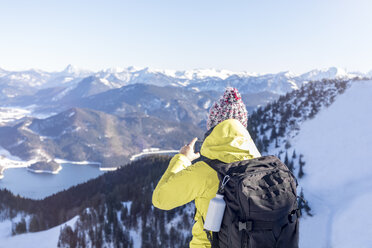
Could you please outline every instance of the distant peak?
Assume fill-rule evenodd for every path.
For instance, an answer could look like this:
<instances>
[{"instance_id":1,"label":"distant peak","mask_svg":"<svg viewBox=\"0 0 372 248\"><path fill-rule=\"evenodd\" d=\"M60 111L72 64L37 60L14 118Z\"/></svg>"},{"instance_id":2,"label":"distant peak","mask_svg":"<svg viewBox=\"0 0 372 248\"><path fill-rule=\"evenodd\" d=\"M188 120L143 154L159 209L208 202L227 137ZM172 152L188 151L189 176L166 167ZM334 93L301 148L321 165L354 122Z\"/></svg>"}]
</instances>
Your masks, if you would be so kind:
<instances>
[{"instance_id":1,"label":"distant peak","mask_svg":"<svg viewBox=\"0 0 372 248\"><path fill-rule=\"evenodd\" d=\"M77 68L70 64L66 65L68 66L63 70L63 72L68 73L73 73L77 71Z\"/></svg>"},{"instance_id":2,"label":"distant peak","mask_svg":"<svg viewBox=\"0 0 372 248\"><path fill-rule=\"evenodd\" d=\"M3 69L0 67L0 73L6 73L7 71Z\"/></svg>"},{"instance_id":3,"label":"distant peak","mask_svg":"<svg viewBox=\"0 0 372 248\"><path fill-rule=\"evenodd\" d=\"M290 78L298 76L298 75L291 71L281 71L283 72L279 72L277 75L285 76L286 77Z\"/></svg>"},{"instance_id":4,"label":"distant peak","mask_svg":"<svg viewBox=\"0 0 372 248\"><path fill-rule=\"evenodd\" d=\"M349 73L344 69L337 67L327 67L329 68L315 69L310 71L301 75L301 76L303 79L312 80L321 80L327 78L327 79L346 78L351 78L355 76L355 74L351 73Z\"/></svg>"}]
</instances>

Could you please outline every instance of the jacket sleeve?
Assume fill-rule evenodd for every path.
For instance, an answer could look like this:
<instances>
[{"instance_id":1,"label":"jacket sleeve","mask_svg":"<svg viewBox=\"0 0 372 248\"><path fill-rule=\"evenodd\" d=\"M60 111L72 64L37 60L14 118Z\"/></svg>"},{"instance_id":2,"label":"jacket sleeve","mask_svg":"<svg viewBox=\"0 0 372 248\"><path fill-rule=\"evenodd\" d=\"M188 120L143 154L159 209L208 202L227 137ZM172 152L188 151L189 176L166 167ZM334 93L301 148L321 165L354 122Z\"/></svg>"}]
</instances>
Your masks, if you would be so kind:
<instances>
[{"instance_id":1,"label":"jacket sleeve","mask_svg":"<svg viewBox=\"0 0 372 248\"><path fill-rule=\"evenodd\" d=\"M191 162L182 154L176 154L171 160L169 165L167 169L160 180L153 193L152 198L152 202L155 207L165 210L169 210L174 208L185 204L193 200L202 193L204 186L205 182L200 177L197 172L198 163L191 165Z\"/></svg>"}]
</instances>

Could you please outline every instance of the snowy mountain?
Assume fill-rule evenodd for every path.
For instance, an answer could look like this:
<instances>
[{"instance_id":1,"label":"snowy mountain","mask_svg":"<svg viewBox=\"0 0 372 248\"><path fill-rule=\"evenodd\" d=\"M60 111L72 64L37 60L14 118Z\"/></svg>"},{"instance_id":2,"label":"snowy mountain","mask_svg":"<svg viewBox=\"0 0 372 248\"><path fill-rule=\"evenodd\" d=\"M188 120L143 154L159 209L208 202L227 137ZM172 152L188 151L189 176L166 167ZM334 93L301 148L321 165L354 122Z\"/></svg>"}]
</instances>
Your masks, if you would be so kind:
<instances>
[{"instance_id":1,"label":"snowy mountain","mask_svg":"<svg viewBox=\"0 0 372 248\"><path fill-rule=\"evenodd\" d=\"M284 153L291 145L289 138L296 136L301 128L301 125L308 120L314 118L321 109L328 107L335 102L335 99L347 89L355 81L351 80L325 80L309 83L303 86L298 90L290 92L285 95L281 96L278 100L257 109L249 118L248 128L255 141L256 144L260 151L280 155Z\"/></svg>"},{"instance_id":2,"label":"snowy mountain","mask_svg":"<svg viewBox=\"0 0 372 248\"><path fill-rule=\"evenodd\" d=\"M231 86L239 88L242 94L247 94L266 92L281 95L298 88L303 84L309 81L315 81L325 79L348 79L356 77L366 77L370 76L369 74L355 73L350 73L335 67L319 70L315 70L302 74L296 74L289 72L282 72L274 74L266 74L260 75L255 73L239 72L233 72L225 70L205 69L183 71L167 70L158 70L146 68L137 68L133 67L123 68L112 68L95 72L80 70L70 65L68 65L65 69L59 72L46 72L41 70L13 71L0 70L0 98L5 99L13 98L18 96L33 95L39 90L49 88L64 87L67 92L78 86L78 83L86 77L92 77L96 78L96 87L112 89L121 87L127 85L140 83L145 84L150 84L158 86L169 86L184 87L190 90L201 91L209 91L211 90L221 92L227 86Z\"/></svg>"},{"instance_id":3,"label":"snowy mountain","mask_svg":"<svg viewBox=\"0 0 372 248\"><path fill-rule=\"evenodd\" d=\"M360 247L370 247L372 243L372 216L367 214L372 203L372 183L370 179L372 175L371 161L369 156L372 149L372 134L371 130L372 122L372 107L371 103L372 87L372 81L356 82L328 108L321 110L315 118L304 123L298 135L290 141L299 153L303 154L305 163L304 170L305 176L301 179L300 183L311 206L314 217L305 217L302 223L301 247L335 247L339 248Z\"/></svg>"},{"instance_id":4,"label":"snowy mountain","mask_svg":"<svg viewBox=\"0 0 372 248\"><path fill-rule=\"evenodd\" d=\"M318 81L324 79L348 79L364 75L357 73L349 73L342 69L334 67L319 70L315 70L302 74L296 74L289 72L282 72L274 74L266 74L260 75L255 73L239 72L234 72L225 70L207 69L192 70L186 71L164 70L157 70L146 68L142 69L131 67L121 70L107 70L96 73L101 78L117 81L119 80L123 81L127 84L143 83L152 84L159 86L183 86L189 89L202 90L200 91L209 90L222 91L227 86L231 86L239 88L242 93L254 93L266 91L278 94L283 94L299 87L304 83L311 81Z\"/></svg>"},{"instance_id":5,"label":"snowy mountain","mask_svg":"<svg viewBox=\"0 0 372 248\"><path fill-rule=\"evenodd\" d=\"M370 98L372 91L372 81L349 81L327 80L306 85L297 91L292 92L280 97L277 101L259 109L251 116L249 128L252 135L263 154L276 154L283 160L299 179L299 187L298 191L309 203L302 205L304 216L301 221L300 242L300 247L306 248L319 247L369 247L371 243L370 234L372 230L372 219L364 214L368 207L372 202L372 197L370 193L372 186L368 178L372 175L369 158L369 152L372 148L370 130L372 120Z\"/></svg>"},{"instance_id":6,"label":"snowy mountain","mask_svg":"<svg viewBox=\"0 0 372 248\"><path fill-rule=\"evenodd\" d=\"M40 70L34 69L23 71L10 71L0 70L0 99L14 98L18 96L31 95L37 92L37 90L54 87L61 86L70 85L75 83L92 74L92 72L87 71L79 70L70 65L60 72L48 72Z\"/></svg>"},{"instance_id":7,"label":"snowy mountain","mask_svg":"<svg viewBox=\"0 0 372 248\"><path fill-rule=\"evenodd\" d=\"M127 91L131 86L144 85L154 86L153 91L164 91L171 95L173 91L182 91L184 95L191 95L186 92L192 92L206 99L206 104L211 98L216 99L228 85L238 88L250 112L260 106L264 106L268 103L276 100L279 96L300 88L303 85L311 81L327 79L347 80L351 78L370 76L359 73L350 73L336 67L320 70L314 70L300 75L289 72L284 72L273 74L265 74L261 75L252 73L210 69L181 71L163 70L130 67L126 68L113 68L95 72L80 70L70 65L60 72L48 72L37 70L14 72L2 70L0 74L0 106L15 106L24 108L32 106L38 114L47 114L61 112L73 107L93 108L102 111L107 111L107 107L111 105L111 110L107 112L122 115L123 110L130 112L139 107L128 104L125 98L117 98L118 92ZM145 93L141 91L143 87L136 87L131 90L132 95L142 99L140 110L146 112L153 102L157 107L160 101L165 104L158 107L165 107L160 112L174 111L173 106L165 108L170 102L165 100L165 96L160 98L153 94L146 98L140 96ZM173 97L174 101L182 102L181 98ZM196 115L200 120L205 118Z\"/></svg>"},{"instance_id":8,"label":"snowy mountain","mask_svg":"<svg viewBox=\"0 0 372 248\"><path fill-rule=\"evenodd\" d=\"M94 109L119 116L124 116L129 113L135 112L139 112L165 120L175 122L191 123L205 129L206 117L209 109L211 105L216 99L213 95L207 92L199 92L189 91L183 88L177 88L168 86L162 87L145 84L135 84L116 89L114 89L82 99L76 103L79 106Z\"/></svg>"},{"instance_id":9,"label":"snowy mountain","mask_svg":"<svg viewBox=\"0 0 372 248\"><path fill-rule=\"evenodd\" d=\"M319 81L323 79L334 79L341 78L343 79L361 76L363 75L360 73L349 73L345 70L340 68L334 67L329 67L331 68L323 69L316 69L303 74L300 76L303 80L314 81Z\"/></svg>"},{"instance_id":10,"label":"snowy mountain","mask_svg":"<svg viewBox=\"0 0 372 248\"><path fill-rule=\"evenodd\" d=\"M0 127L0 147L6 149L9 153L26 161L32 160L36 162L41 161L49 161L56 158L65 159L72 161L90 161L98 163L103 167L118 167L129 161L130 156L140 152L145 148L156 147L163 149L171 149L180 147L194 137L202 137L202 130L190 123L181 123L166 121L156 117L145 115L140 112L120 117L101 112L88 109L73 108L45 119L27 118L13 126ZM51 166L56 169L59 167Z\"/></svg>"}]
</instances>

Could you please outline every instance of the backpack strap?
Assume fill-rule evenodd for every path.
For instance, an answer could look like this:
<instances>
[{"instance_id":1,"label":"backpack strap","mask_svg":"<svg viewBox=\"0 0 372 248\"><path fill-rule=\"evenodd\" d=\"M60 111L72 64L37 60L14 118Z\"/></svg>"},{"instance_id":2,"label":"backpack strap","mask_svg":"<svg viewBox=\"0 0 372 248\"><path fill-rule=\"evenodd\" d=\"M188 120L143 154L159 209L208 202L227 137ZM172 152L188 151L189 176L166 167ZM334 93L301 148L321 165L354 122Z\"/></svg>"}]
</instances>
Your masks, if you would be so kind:
<instances>
[{"instance_id":1,"label":"backpack strap","mask_svg":"<svg viewBox=\"0 0 372 248\"><path fill-rule=\"evenodd\" d=\"M218 193L220 194L224 194L224 187L230 179L230 176L228 172L227 173L225 172L221 169L221 165L223 165L227 164L219 160L212 160L203 156L200 157L202 157L201 161L205 162L208 165L217 172L217 173L219 180L219 186Z\"/></svg>"},{"instance_id":2,"label":"backpack strap","mask_svg":"<svg viewBox=\"0 0 372 248\"><path fill-rule=\"evenodd\" d=\"M224 181L223 178L220 177L220 172L218 165L221 164L225 164L224 162L217 160L212 160L202 155L201 154L200 161L204 162L217 172L219 180L219 186L218 193L223 194L223 185L227 183L227 181L223 182ZM207 230L203 229L206 233L207 237L211 244L211 247L214 248L219 248L218 237L218 232L211 232ZM204 219L201 215L203 224L204 226Z\"/></svg>"},{"instance_id":3,"label":"backpack strap","mask_svg":"<svg viewBox=\"0 0 372 248\"><path fill-rule=\"evenodd\" d=\"M206 163L215 170L218 171L219 171L217 165L220 164L227 164L219 160L215 159L213 160L206 157L202 155L200 155L200 160Z\"/></svg>"},{"instance_id":4,"label":"backpack strap","mask_svg":"<svg viewBox=\"0 0 372 248\"><path fill-rule=\"evenodd\" d=\"M223 175L224 177L227 173L221 169L221 165L224 165L228 163L226 163L216 159L214 160L208 158L202 155L201 154L200 161L204 162L217 172L217 173ZM220 180L221 182L221 178L219 178Z\"/></svg>"}]
</instances>

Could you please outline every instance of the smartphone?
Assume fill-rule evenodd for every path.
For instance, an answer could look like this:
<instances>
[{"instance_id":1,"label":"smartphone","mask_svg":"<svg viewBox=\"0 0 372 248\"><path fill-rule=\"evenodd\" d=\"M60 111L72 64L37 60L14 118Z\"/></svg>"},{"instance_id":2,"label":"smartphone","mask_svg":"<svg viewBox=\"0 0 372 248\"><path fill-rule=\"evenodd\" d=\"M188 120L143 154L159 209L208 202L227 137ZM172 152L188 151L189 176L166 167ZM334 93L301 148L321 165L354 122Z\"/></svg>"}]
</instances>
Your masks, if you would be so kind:
<instances>
[{"instance_id":1,"label":"smartphone","mask_svg":"<svg viewBox=\"0 0 372 248\"><path fill-rule=\"evenodd\" d=\"M200 152L203 142L204 141L200 141L198 139L195 143L194 149L195 151L195 153Z\"/></svg>"}]
</instances>

